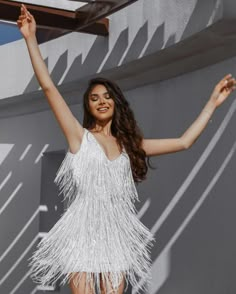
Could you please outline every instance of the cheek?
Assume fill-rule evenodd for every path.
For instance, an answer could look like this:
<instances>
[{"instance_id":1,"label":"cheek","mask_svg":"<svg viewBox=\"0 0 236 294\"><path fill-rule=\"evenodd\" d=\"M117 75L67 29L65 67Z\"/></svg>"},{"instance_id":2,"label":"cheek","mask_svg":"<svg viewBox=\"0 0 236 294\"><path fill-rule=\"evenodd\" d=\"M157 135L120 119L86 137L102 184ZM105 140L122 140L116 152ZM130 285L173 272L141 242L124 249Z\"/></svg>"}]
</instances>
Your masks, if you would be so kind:
<instances>
[{"instance_id":1,"label":"cheek","mask_svg":"<svg viewBox=\"0 0 236 294\"><path fill-rule=\"evenodd\" d=\"M115 102L112 100L110 103L110 104L114 110L115 108Z\"/></svg>"},{"instance_id":2,"label":"cheek","mask_svg":"<svg viewBox=\"0 0 236 294\"><path fill-rule=\"evenodd\" d=\"M88 107L89 105L89 111L92 113L94 113L96 107L95 107L94 103L89 102Z\"/></svg>"},{"instance_id":3,"label":"cheek","mask_svg":"<svg viewBox=\"0 0 236 294\"><path fill-rule=\"evenodd\" d=\"M115 111L115 107L116 107L114 102L113 104L112 102L112 115L114 115Z\"/></svg>"}]
</instances>

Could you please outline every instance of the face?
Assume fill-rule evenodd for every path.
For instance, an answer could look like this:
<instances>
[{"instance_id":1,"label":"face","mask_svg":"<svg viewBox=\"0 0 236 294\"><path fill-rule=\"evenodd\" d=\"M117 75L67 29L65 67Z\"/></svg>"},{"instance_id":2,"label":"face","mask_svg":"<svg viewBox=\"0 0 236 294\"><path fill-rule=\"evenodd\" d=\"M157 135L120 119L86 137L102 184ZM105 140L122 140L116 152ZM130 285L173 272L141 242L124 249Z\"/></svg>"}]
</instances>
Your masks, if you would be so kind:
<instances>
[{"instance_id":1,"label":"face","mask_svg":"<svg viewBox=\"0 0 236 294\"><path fill-rule=\"evenodd\" d=\"M95 117L96 120L103 121L108 121L112 119L114 112L115 104L113 99L109 94L105 86L103 85L96 85L92 90L89 95L89 106L91 114Z\"/></svg>"}]
</instances>

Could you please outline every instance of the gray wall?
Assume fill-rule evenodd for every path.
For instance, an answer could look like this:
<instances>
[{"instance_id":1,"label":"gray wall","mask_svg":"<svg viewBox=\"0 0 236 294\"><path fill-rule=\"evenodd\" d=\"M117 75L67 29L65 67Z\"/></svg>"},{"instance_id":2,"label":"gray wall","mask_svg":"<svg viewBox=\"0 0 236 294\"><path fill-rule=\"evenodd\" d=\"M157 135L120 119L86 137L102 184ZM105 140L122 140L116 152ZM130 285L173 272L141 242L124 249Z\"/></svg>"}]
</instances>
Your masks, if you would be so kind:
<instances>
[{"instance_id":1,"label":"gray wall","mask_svg":"<svg viewBox=\"0 0 236 294\"><path fill-rule=\"evenodd\" d=\"M235 100L233 94L214 115L206 130L192 148L184 152L151 158L156 170L150 170L146 181L138 186L141 203L137 203L141 220L156 233L156 245L152 252L153 264L153 288L149 293L224 293L233 294L236 289L232 273L235 266L235 250L236 238L234 233L235 215L234 211L235 203L234 180L236 164L234 152L235 148ZM1 254L3 254L38 208L40 191L40 162L34 162L45 145L49 145L47 151L60 150L67 147L54 118L50 110L36 114L1 120L1 143L15 144L1 165L1 182L12 170L12 175L1 191L1 208L19 183L24 184L1 215L0 229L4 236L1 242ZM221 63L177 78L131 90L126 93L141 128L146 138L179 137L196 117L207 100L215 82L224 74L228 72L235 73L235 58ZM10 269L37 234L38 225L36 216L16 244L0 264L1 278ZM3 293L9 293L28 271L26 259L32 252L34 245L1 286ZM35 287L27 277L15 293L29 293ZM82 116L80 105L75 105L72 110L80 120ZM33 144L20 164L18 159L29 144ZM221 171L222 165L229 155L232 156ZM65 286L60 293L69 293Z\"/></svg>"},{"instance_id":2,"label":"gray wall","mask_svg":"<svg viewBox=\"0 0 236 294\"><path fill-rule=\"evenodd\" d=\"M235 192L234 183L236 163L235 144L236 102L234 93L227 102L217 110L207 128L197 142L189 150L179 153L156 157L152 161L157 170L150 170L148 178L139 188L141 199L145 202L139 203L139 208L146 204L145 211L141 219L156 233L157 243L153 253L153 288L149 293L185 293L235 293L236 288L232 274L235 263L235 252L236 238L234 232L234 226L236 218L234 211L235 203ZM216 81L227 72L235 73L235 59L186 75L157 84L128 92L140 124L146 137L155 138L177 137L182 134L198 114L206 101Z\"/></svg>"},{"instance_id":3,"label":"gray wall","mask_svg":"<svg viewBox=\"0 0 236 294\"><path fill-rule=\"evenodd\" d=\"M47 59L50 71L57 82L64 78L64 87L61 87L62 93L71 104L72 111L81 122L82 116L81 99L83 91L74 85L83 78L88 78L106 64L109 75L115 77L121 85L134 111L145 138L163 138L180 136L198 115L206 102L216 82L223 76L229 72L236 75L236 58L232 58L207 66L208 58L190 50L187 62L185 56L179 57L178 74L171 74L176 69L177 59L172 57L177 53L181 54L181 49L173 47L172 55L159 55L159 51L189 37L214 23L222 13L222 1L149 1L138 1L133 12L129 9L114 16L113 28L114 34L108 40L85 35L84 46L76 34L65 36L42 46L43 52ZM236 165L235 154L235 93L218 109L199 140L188 151L151 158L156 170L149 170L147 181L137 186L141 201L136 204L139 211L139 217L155 234L157 242L152 251L153 268L153 284L148 294L197 294L201 293L214 294L234 294L236 290L234 279L236 238L234 233L235 215L234 211L235 203L234 178ZM10 67L6 70L7 81L3 80L2 102L0 108L0 231L2 237L0 244L0 292L4 294L13 294L44 293L33 284L28 275L27 260L31 255L40 237L38 233L40 211L46 208L39 207L41 188L41 167L40 153L45 152L61 151L68 147L52 113L45 102L45 98L40 91L34 92L38 87L28 62L25 75L16 80L18 68ZM166 63L165 78L159 73L157 65L154 75L147 62L164 59ZM12 52L25 49L23 43L16 42L16 46L11 47ZM196 62L190 58L198 55L200 69L194 71ZM129 66L115 68L124 59ZM59 293L70 293L69 287L63 287ZM25 52L17 65L29 58ZM95 51L100 57L93 65ZM122 22L123 26L119 29L119 18L127 20ZM186 44L194 49L198 43ZM77 65L83 56L83 67ZM79 51L71 50L78 45ZM68 39L68 54L65 53ZM86 54L82 51L89 45ZM149 54L153 59L144 59ZM1 52L6 54L6 46ZM221 53L216 56L221 61ZM13 100L5 97L13 95ZM4 100L10 99L8 105ZM148 29L144 35L140 33ZM77 74L76 68L81 70ZM148 25L144 25L146 19Z\"/></svg>"}]
</instances>

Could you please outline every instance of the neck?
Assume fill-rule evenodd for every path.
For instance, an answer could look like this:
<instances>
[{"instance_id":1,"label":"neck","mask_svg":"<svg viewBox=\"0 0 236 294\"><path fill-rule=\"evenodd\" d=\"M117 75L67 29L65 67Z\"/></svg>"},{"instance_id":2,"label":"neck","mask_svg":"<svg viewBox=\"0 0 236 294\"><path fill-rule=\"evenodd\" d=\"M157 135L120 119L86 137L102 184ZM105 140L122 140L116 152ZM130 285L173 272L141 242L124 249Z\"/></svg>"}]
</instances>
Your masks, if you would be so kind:
<instances>
[{"instance_id":1,"label":"neck","mask_svg":"<svg viewBox=\"0 0 236 294\"><path fill-rule=\"evenodd\" d=\"M96 122L96 123L93 129L95 131L93 132L101 133L105 135L109 136L113 135L111 133L111 125L112 121L110 120L109 122L97 121Z\"/></svg>"}]
</instances>

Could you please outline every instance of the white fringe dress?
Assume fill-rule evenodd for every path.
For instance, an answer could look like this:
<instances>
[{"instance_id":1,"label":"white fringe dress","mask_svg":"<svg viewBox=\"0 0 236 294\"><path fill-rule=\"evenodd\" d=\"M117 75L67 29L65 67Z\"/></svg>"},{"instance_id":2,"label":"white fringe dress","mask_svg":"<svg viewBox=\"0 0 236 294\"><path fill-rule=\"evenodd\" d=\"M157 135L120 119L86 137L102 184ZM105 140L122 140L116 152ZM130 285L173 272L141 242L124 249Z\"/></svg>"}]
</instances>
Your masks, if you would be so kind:
<instances>
[{"instance_id":1,"label":"white fringe dress","mask_svg":"<svg viewBox=\"0 0 236 294\"><path fill-rule=\"evenodd\" d=\"M137 212L134 204L135 200L139 201L137 192L132 175L129 157L124 148L121 154L115 160L109 160L100 144L92 133L84 128L83 138L78 152L74 154L68 150L65 157L58 170L54 182L59 185L60 191L68 201L67 208L59 220L38 244L37 248L29 259L30 275L35 282L43 286L54 285L58 280L62 286L72 278L71 273L78 273L74 277L74 282L77 287L83 272L86 272L86 285L92 285L95 293L102 293L101 281L106 289L106 293L118 293L118 288L124 276L128 287L128 281L136 290L135 294L146 290L150 287L151 275L151 265L150 250L155 239L152 233L139 220L136 216Z\"/></svg>"}]
</instances>

